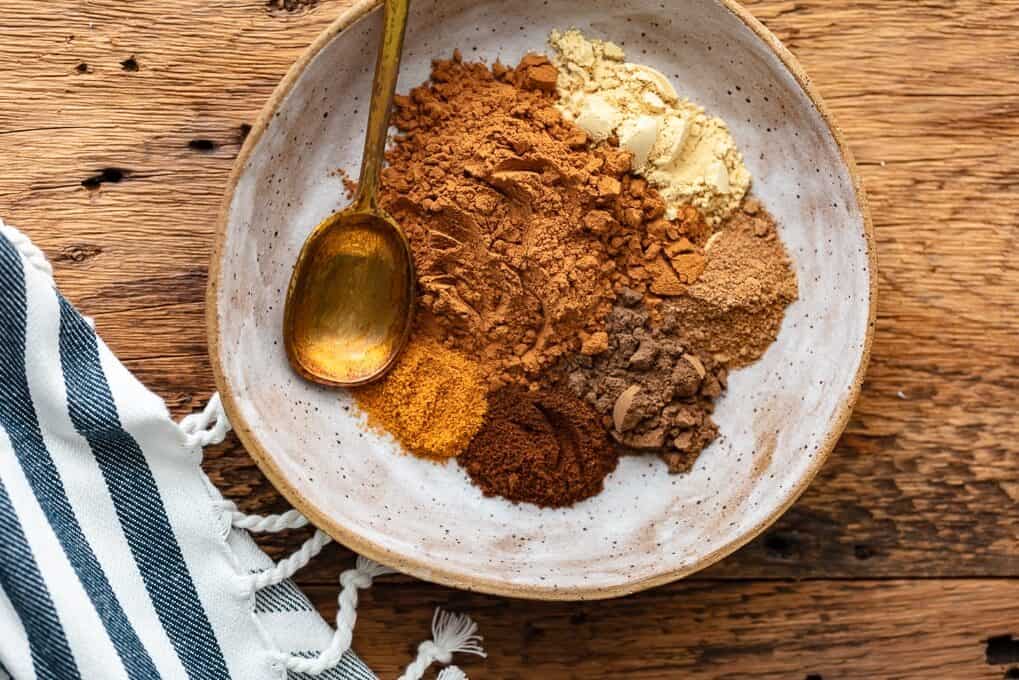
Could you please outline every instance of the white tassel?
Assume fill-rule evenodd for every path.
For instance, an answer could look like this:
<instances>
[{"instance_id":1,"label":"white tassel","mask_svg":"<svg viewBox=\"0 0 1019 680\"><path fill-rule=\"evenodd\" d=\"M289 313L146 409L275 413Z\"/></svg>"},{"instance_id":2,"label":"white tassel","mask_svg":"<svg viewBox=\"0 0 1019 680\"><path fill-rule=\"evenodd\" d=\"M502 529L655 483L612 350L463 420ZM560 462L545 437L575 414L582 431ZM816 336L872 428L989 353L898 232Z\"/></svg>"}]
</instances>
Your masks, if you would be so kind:
<instances>
[{"instance_id":1,"label":"white tassel","mask_svg":"<svg viewBox=\"0 0 1019 680\"><path fill-rule=\"evenodd\" d=\"M448 666L439 673L436 680L469 680L467 675L462 670L456 666Z\"/></svg>"},{"instance_id":2,"label":"white tassel","mask_svg":"<svg viewBox=\"0 0 1019 680\"><path fill-rule=\"evenodd\" d=\"M468 616L436 609L432 623L433 639L423 642L419 645L417 658L409 665L399 680L420 680L427 668L436 662L449 665L454 653L460 652L485 657L486 654L480 644L484 638L477 634L478 626Z\"/></svg>"},{"instance_id":3,"label":"white tassel","mask_svg":"<svg viewBox=\"0 0 1019 680\"><path fill-rule=\"evenodd\" d=\"M477 634L478 626L471 618L465 615L444 611L437 609L433 617L432 630L434 642L439 649L446 651L449 656L458 652L474 654L483 657L487 656L480 644L483 638ZM443 663L450 662L443 659Z\"/></svg>"},{"instance_id":4,"label":"white tassel","mask_svg":"<svg viewBox=\"0 0 1019 680\"><path fill-rule=\"evenodd\" d=\"M223 499L216 504L221 511L230 515L231 526L255 533L276 533L286 530L303 528L310 522L297 510L289 510L281 514L267 515L248 514L241 512L233 501Z\"/></svg>"},{"instance_id":5,"label":"white tassel","mask_svg":"<svg viewBox=\"0 0 1019 680\"><path fill-rule=\"evenodd\" d=\"M361 589L365 589L371 587L373 580L380 576L397 573L395 570L380 564L363 556L357 556L355 569L344 572L340 577L340 582L343 587L347 588L352 586Z\"/></svg>"}]
</instances>

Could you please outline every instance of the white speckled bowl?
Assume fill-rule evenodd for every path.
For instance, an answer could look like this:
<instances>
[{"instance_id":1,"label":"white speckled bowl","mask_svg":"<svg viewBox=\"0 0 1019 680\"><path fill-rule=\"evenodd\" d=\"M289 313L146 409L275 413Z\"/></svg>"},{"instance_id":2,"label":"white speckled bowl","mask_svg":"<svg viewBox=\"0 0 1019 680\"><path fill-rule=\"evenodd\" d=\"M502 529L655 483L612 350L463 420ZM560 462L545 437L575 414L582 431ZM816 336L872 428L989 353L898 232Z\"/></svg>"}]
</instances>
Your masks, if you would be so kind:
<instances>
[{"instance_id":1,"label":"white speckled bowl","mask_svg":"<svg viewBox=\"0 0 1019 680\"><path fill-rule=\"evenodd\" d=\"M624 45L630 60L648 63L669 75L679 91L728 121L754 178L753 190L781 223L781 236L794 259L802 297L790 307L778 340L758 363L734 374L715 414L723 435L701 455L691 473L674 477L653 457L626 457L606 481L604 493L567 509L549 510L483 497L454 462L439 466L401 453L393 440L367 431L347 394L310 385L291 372L280 340L284 293L293 262L310 228L345 202L337 167L356 175L381 16L372 0L361 0L317 39L278 87L247 140L230 182L218 229L208 299L209 338L217 382L236 431L260 467L290 501L342 544L410 574L462 588L528 598L585 599L623 595L685 576L728 555L770 525L803 491L836 443L857 396L868 355L873 322L876 271L869 219L853 162L833 122L796 61L762 25L729 0L666 2L649 0L414 0L399 90L403 92L427 79L431 59L461 48L466 57L513 63L527 51L543 51L549 30L573 26Z\"/></svg>"}]
</instances>

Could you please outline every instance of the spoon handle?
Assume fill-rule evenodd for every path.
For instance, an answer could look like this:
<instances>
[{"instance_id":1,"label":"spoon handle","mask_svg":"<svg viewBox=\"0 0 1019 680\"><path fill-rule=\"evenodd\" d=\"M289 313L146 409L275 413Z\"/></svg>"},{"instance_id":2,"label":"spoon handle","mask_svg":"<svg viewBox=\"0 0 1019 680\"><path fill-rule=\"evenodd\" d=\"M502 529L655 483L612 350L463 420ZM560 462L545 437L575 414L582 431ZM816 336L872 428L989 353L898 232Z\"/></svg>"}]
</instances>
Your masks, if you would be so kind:
<instances>
[{"instance_id":1,"label":"spoon handle","mask_svg":"<svg viewBox=\"0 0 1019 680\"><path fill-rule=\"evenodd\" d=\"M410 0L385 0L384 11L384 28L377 59L370 104L361 171L355 205L360 210L376 212L378 208L377 192L383 160L393 98L398 76Z\"/></svg>"}]
</instances>

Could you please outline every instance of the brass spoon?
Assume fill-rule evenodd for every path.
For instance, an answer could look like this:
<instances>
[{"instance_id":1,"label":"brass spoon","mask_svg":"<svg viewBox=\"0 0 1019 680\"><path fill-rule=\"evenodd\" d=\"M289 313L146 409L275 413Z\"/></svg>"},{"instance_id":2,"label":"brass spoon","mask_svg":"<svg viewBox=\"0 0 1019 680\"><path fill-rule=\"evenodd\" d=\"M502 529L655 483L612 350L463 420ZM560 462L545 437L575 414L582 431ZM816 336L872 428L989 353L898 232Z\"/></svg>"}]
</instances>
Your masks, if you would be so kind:
<instances>
[{"instance_id":1,"label":"brass spoon","mask_svg":"<svg viewBox=\"0 0 1019 680\"><path fill-rule=\"evenodd\" d=\"M286 300L283 331L286 353L295 371L308 380L331 386L355 386L379 379L393 364L409 337L413 311L415 277L409 245L400 227L378 204L377 193L410 0L385 0L384 31L376 66L360 178L356 197L350 207L332 215L319 224L305 242L293 270Z\"/></svg>"}]
</instances>

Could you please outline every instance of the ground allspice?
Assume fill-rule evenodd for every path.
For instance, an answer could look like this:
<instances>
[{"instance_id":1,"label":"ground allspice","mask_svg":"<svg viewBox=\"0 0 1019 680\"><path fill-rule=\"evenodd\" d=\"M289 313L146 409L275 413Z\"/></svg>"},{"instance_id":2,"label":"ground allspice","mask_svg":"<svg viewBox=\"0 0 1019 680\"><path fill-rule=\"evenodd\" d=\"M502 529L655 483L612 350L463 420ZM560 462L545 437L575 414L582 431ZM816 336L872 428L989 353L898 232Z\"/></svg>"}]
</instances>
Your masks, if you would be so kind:
<instances>
[{"instance_id":1,"label":"ground allspice","mask_svg":"<svg viewBox=\"0 0 1019 680\"><path fill-rule=\"evenodd\" d=\"M604 477L616 467L619 456L609 441L596 413L590 406L566 391L557 389L530 391L509 385L496 391L489 397L489 409L484 425L458 460L476 485L487 495L498 495L512 501L532 503L544 507L563 507L597 494L602 490Z\"/></svg>"},{"instance_id":2,"label":"ground allspice","mask_svg":"<svg viewBox=\"0 0 1019 680\"><path fill-rule=\"evenodd\" d=\"M430 337L414 336L394 367L381 381L353 390L360 408L365 411L370 425L393 436L410 452L426 458L443 459L458 455L464 449L481 427L486 410L486 382L477 364L440 344Z\"/></svg>"}]
</instances>

